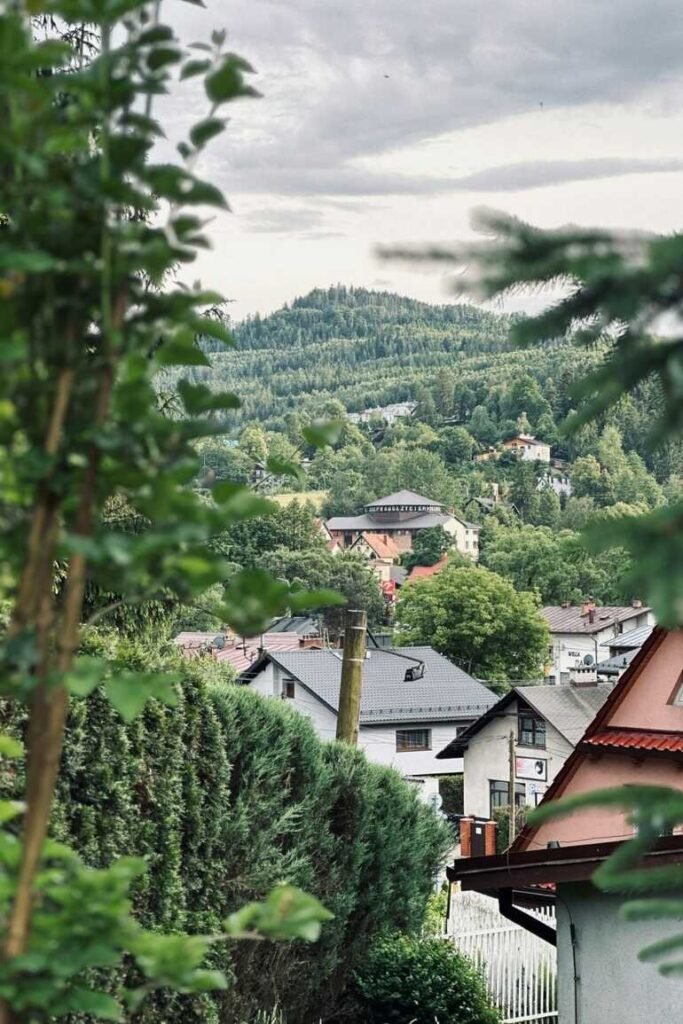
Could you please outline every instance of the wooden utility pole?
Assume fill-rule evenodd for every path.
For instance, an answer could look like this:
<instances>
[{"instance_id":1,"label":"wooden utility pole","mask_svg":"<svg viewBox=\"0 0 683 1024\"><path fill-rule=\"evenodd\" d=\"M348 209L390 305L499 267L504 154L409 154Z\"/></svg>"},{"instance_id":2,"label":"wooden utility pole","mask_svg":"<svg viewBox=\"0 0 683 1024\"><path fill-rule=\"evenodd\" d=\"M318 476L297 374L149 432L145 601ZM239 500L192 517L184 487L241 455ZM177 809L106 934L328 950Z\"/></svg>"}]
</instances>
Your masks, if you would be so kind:
<instances>
[{"instance_id":1,"label":"wooden utility pole","mask_svg":"<svg viewBox=\"0 0 683 1024\"><path fill-rule=\"evenodd\" d=\"M515 838L516 832L516 804L515 781L516 772L515 755L515 734L512 730L509 735L509 806L509 827L508 844L511 845Z\"/></svg>"},{"instance_id":2,"label":"wooden utility pole","mask_svg":"<svg viewBox=\"0 0 683 1024\"><path fill-rule=\"evenodd\" d=\"M357 746L362 689L363 669L365 655L367 623L365 610L347 610L345 616L344 641L339 704L336 735L338 739Z\"/></svg>"}]
</instances>

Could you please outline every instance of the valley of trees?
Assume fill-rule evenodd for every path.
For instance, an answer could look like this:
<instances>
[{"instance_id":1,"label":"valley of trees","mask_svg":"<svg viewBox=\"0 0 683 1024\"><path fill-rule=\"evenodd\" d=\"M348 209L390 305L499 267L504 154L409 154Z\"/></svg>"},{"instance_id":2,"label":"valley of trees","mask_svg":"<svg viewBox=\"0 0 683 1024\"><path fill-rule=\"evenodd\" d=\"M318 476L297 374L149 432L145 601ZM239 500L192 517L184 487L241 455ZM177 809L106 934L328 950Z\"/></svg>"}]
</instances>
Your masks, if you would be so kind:
<instances>
[{"instance_id":1,"label":"valley of trees","mask_svg":"<svg viewBox=\"0 0 683 1024\"><path fill-rule=\"evenodd\" d=\"M578 349L570 342L551 342L529 352L512 349L507 339L512 320L468 306L432 306L388 294L339 287L315 291L270 316L251 318L235 328L237 350L225 351L207 341L212 367L193 368L191 373L214 390L229 381L244 404L237 413L227 413L226 435L203 439L198 446L204 466L198 484L208 490L221 480L247 481L269 462L302 462L304 472L295 483L261 471L257 484L266 492L297 489L300 500L293 509L235 526L225 538L225 554L240 567L262 566L282 578L316 587L335 587L369 611L372 625L380 625L385 612L378 586L359 557L326 552L316 519L358 512L368 501L405 487L454 507L464 518L481 524L480 563L544 605L592 597L602 603L622 603L638 596L629 580L631 561L623 549L591 552L580 535L589 524L664 507L682 494L683 444L675 440L653 448L649 437L661 403L656 383L644 382L602 416L566 437L562 425L579 405L579 381L606 356L604 348ZM553 456L564 461L558 475L571 479L571 495L558 494L545 479L548 469L505 453L487 462L475 459L518 432L529 432L551 445ZM414 414L389 426L377 418L364 425L350 422L346 413L400 400L417 402ZM302 440L302 431L318 417L339 421L334 445L315 449ZM434 564L441 549L426 538L421 564ZM332 629L338 624L338 608L325 613ZM305 507L308 492L317 504ZM414 555L405 565L420 564Z\"/></svg>"}]
</instances>

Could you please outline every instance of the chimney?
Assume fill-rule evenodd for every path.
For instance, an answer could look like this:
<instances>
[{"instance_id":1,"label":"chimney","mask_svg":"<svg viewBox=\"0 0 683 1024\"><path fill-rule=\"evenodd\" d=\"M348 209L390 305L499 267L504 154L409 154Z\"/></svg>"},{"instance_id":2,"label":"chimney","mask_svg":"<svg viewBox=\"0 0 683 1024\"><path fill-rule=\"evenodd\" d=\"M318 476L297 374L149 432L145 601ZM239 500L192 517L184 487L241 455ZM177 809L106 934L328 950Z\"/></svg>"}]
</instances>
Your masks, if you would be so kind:
<instances>
[{"instance_id":1,"label":"chimney","mask_svg":"<svg viewBox=\"0 0 683 1024\"><path fill-rule=\"evenodd\" d=\"M595 664L591 665L582 665L571 670L570 673L570 685L575 688L584 688L597 686L598 682L597 670Z\"/></svg>"},{"instance_id":2,"label":"chimney","mask_svg":"<svg viewBox=\"0 0 683 1024\"><path fill-rule=\"evenodd\" d=\"M584 617L589 616L589 621L592 623L594 620L595 608L596 608L594 600L591 598L587 598L582 602L581 607L581 616ZM593 617L590 618L591 612Z\"/></svg>"},{"instance_id":3,"label":"chimney","mask_svg":"<svg viewBox=\"0 0 683 1024\"><path fill-rule=\"evenodd\" d=\"M490 820L484 824L484 831L485 853L486 856L494 856L496 853L496 842L497 822Z\"/></svg>"},{"instance_id":4,"label":"chimney","mask_svg":"<svg viewBox=\"0 0 683 1024\"><path fill-rule=\"evenodd\" d=\"M642 608L642 601L638 598L634 598L631 603L631 604L634 609L638 609Z\"/></svg>"},{"instance_id":5,"label":"chimney","mask_svg":"<svg viewBox=\"0 0 683 1024\"><path fill-rule=\"evenodd\" d=\"M571 603L568 601L564 601L560 604L563 609L567 609L571 607Z\"/></svg>"},{"instance_id":6,"label":"chimney","mask_svg":"<svg viewBox=\"0 0 683 1024\"><path fill-rule=\"evenodd\" d=\"M474 819L468 816L460 818L460 832L461 854L463 858L472 856L472 832L474 823Z\"/></svg>"}]
</instances>

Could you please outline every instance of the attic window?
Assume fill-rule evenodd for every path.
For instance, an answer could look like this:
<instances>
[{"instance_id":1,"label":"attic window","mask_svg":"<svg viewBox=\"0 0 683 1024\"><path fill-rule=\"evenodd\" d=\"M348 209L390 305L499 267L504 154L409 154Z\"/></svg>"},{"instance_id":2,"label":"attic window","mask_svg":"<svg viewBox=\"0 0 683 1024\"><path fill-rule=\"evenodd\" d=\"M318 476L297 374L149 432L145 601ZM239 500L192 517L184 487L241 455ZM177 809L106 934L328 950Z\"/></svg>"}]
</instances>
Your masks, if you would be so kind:
<instances>
[{"instance_id":1,"label":"attic window","mask_svg":"<svg viewBox=\"0 0 683 1024\"><path fill-rule=\"evenodd\" d=\"M295 684L295 680L291 678L287 678L283 680L282 697L286 699L294 699L296 695Z\"/></svg>"}]
</instances>

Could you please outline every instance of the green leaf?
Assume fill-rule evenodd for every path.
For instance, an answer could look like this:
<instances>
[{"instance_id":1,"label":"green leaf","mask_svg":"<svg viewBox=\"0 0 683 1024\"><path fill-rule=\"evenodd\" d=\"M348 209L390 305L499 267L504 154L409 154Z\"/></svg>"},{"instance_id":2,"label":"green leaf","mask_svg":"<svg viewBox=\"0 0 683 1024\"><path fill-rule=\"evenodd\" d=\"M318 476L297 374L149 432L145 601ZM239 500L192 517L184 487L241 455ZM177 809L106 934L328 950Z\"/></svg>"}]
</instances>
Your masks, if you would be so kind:
<instances>
[{"instance_id":1,"label":"green leaf","mask_svg":"<svg viewBox=\"0 0 683 1024\"><path fill-rule=\"evenodd\" d=\"M277 476L288 476L293 478L300 482L305 480L305 474L301 466L291 461L273 456L267 458L266 466L267 470Z\"/></svg>"},{"instance_id":2,"label":"green leaf","mask_svg":"<svg viewBox=\"0 0 683 1024\"><path fill-rule=\"evenodd\" d=\"M257 92L244 81L244 73L253 73L253 68L241 58L233 54L227 54L217 68L205 78L205 87L207 95L213 103L219 103L228 102L239 97L258 96Z\"/></svg>"},{"instance_id":3,"label":"green leaf","mask_svg":"<svg viewBox=\"0 0 683 1024\"><path fill-rule=\"evenodd\" d=\"M22 802L18 801L0 800L0 824L4 824L9 821L23 814L26 809L26 804Z\"/></svg>"},{"instance_id":4,"label":"green leaf","mask_svg":"<svg viewBox=\"0 0 683 1024\"><path fill-rule=\"evenodd\" d=\"M225 130L226 123L223 119L212 117L199 122L193 126L190 132L190 138L193 145L198 149L202 147L213 138Z\"/></svg>"},{"instance_id":5,"label":"green leaf","mask_svg":"<svg viewBox=\"0 0 683 1024\"><path fill-rule=\"evenodd\" d=\"M180 76L181 81L207 72L212 67L212 62L207 59L190 59L183 65Z\"/></svg>"},{"instance_id":6,"label":"green leaf","mask_svg":"<svg viewBox=\"0 0 683 1024\"><path fill-rule=\"evenodd\" d=\"M105 690L111 703L126 722L131 722L141 713L148 700L154 698L172 706L177 703L178 696L175 688L179 681L179 676L173 674L141 673L119 670L115 676L106 682Z\"/></svg>"},{"instance_id":7,"label":"green leaf","mask_svg":"<svg viewBox=\"0 0 683 1024\"><path fill-rule=\"evenodd\" d=\"M24 748L21 742L5 734L0 734L0 756L10 759L17 759L22 757L24 753Z\"/></svg>"},{"instance_id":8,"label":"green leaf","mask_svg":"<svg viewBox=\"0 0 683 1024\"><path fill-rule=\"evenodd\" d=\"M188 342L178 338L165 341L156 354L156 359L160 366L186 366L190 365L197 366L211 366L210 360L193 341Z\"/></svg>"},{"instance_id":9,"label":"green leaf","mask_svg":"<svg viewBox=\"0 0 683 1024\"><path fill-rule=\"evenodd\" d=\"M85 1013L102 1020L117 1022L123 1020L122 1008L114 998L105 993L79 987L72 989L68 996L69 1012Z\"/></svg>"},{"instance_id":10,"label":"green leaf","mask_svg":"<svg viewBox=\"0 0 683 1024\"><path fill-rule=\"evenodd\" d=\"M102 681L107 670L107 663L104 659L90 656L79 656L74 663L73 668L64 676L64 682L69 693L77 697L84 697L90 694Z\"/></svg>"},{"instance_id":11,"label":"green leaf","mask_svg":"<svg viewBox=\"0 0 683 1024\"><path fill-rule=\"evenodd\" d=\"M228 392L214 392L203 384L194 385L183 379L178 384L178 390L187 411L192 417L210 411L232 410L240 407L240 402L235 394Z\"/></svg>"},{"instance_id":12,"label":"green leaf","mask_svg":"<svg viewBox=\"0 0 683 1024\"><path fill-rule=\"evenodd\" d=\"M230 916L224 924L227 933L235 937L259 936L274 940L288 940L299 939L310 942L318 941L322 923L332 920L334 915L327 910L318 899L291 885L280 885L273 889L264 901L251 903Z\"/></svg>"},{"instance_id":13,"label":"green leaf","mask_svg":"<svg viewBox=\"0 0 683 1024\"><path fill-rule=\"evenodd\" d=\"M344 424L342 420L333 420L329 421L317 421L302 429L302 434L307 443L317 448L333 445L339 440Z\"/></svg>"}]
</instances>

